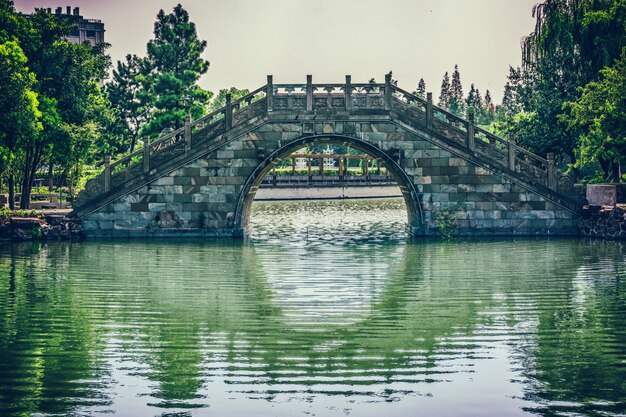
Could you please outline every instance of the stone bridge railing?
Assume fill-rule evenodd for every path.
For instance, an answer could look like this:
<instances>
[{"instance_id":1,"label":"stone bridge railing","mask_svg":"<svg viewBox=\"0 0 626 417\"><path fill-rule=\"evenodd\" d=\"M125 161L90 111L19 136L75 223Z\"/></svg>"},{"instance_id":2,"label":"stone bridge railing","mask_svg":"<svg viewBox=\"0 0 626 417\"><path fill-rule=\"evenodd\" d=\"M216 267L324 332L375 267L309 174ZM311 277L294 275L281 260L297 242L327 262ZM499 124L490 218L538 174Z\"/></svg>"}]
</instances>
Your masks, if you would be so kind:
<instances>
[{"instance_id":1,"label":"stone bridge railing","mask_svg":"<svg viewBox=\"0 0 626 417\"><path fill-rule=\"evenodd\" d=\"M102 174L88 182L85 189L78 197L75 205L80 206L99 196L124 188L125 184L179 155L183 155L231 130L271 114L327 116L346 120L350 116L388 116L417 130L426 131L446 140L450 145L476 157L493 167L503 168L529 184L542 186L565 197L573 196L573 180L556 169L553 154L544 159L518 146L513 138L502 138L474 125L473 114L466 120L434 105L431 92L425 99L402 89L393 84L389 73L385 78L385 83L353 83L348 75L344 84L312 84L312 76L307 76L307 84L274 84L272 75L267 77L267 84L234 102L228 94L224 107L192 122L188 116L183 127L164 134L155 141L144 140L144 147L114 162L107 156ZM301 119L306 123L306 116Z\"/></svg>"}]
</instances>

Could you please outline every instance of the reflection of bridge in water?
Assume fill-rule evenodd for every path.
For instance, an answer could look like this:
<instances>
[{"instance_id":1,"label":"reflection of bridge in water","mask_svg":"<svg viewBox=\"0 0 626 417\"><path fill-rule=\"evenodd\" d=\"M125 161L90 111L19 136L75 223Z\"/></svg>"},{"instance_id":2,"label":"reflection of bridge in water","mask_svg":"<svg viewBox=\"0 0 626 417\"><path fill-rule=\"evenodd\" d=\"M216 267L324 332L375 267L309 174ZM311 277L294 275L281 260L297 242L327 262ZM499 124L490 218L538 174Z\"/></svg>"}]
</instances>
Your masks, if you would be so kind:
<instances>
[{"instance_id":1,"label":"reflection of bridge in water","mask_svg":"<svg viewBox=\"0 0 626 417\"><path fill-rule=\"evenodd\" d=\"M155 142L113 163L107 162L101 175L89 181L75 203L75 213L82 218L84 231L91 236L149 237L164 236L239 236L247 232L251 205L263 179L281 159L310 144L337 144L357 149L380 161L396 181L406 202L411 233L416 236L435 235L438 230L437 212L458 210L457 233L468 235L508 235L577 234L577 221L580 199L574 191L572 179L556 170L553 155L543 158L518 147L514 140L501 138L475 125L472 117L466 120L433 105L431 93L425 100L394 85L389 74L383 83L354 84L348 75L344 84L313 84L310 75L306 84L274 84L270 75L266 85L233 102L228 98L225 107L195 121L188 119L184 127L167 134Z\"/></svg>"},{"instance_id":2,"label":"reflection of bridge in water","mask_svg":"<svg viewBox=\"0 0 626 417\"><path fill-rule=\"evenodd\" d=\"M67 414L83 401L83 411L111 407L117 385L135 379L150 382L127 386L137 401L164 408L193 408L208 403L221 406L210 387L216 386L242 401L253 399L335 397L335 401L352 400L354 407L423 395L469 373L473 379L488 377L493 385L494 369L479 366L505 351L504 360L530 381L524 383L532 403L535 393L550 402L564 393L554 381L567 381L568 398L587 398L604 381L619 381L620 367L602 365L602 345L619 355L623 335L585 329L589 315L617 321L624 307L619 303L580 303L580 291L588 297L610 300L613 283L588 278L590 267L583 258L595 259L591 264L611 268L623 264L622 250L586 242L506 242L449 245L444 243L360 247L342 262L317 262L338 249L310 248L292 252L280 247L236 243L205 244L62 244L36 248L28 244L8 248L12 253L0 253L0 278L7 284L0 287L2 315L0 334L12 343L0 343L0 369L4 379L23 373L18 389L2 386L4 397L20 410L53 403L57 414ZM610 400L624 393L617 383L598 398ZM554 368L555 358L562 362L571 359L577 366ZM553 268L557 261L560 276L546 279L546 273ZM578 365L582 353L589 358L590 369ZM516 278L516 271L535 271L523 279ZM180 265L187 271L204 271L200 274L180 274ZM433 402L452 404L444 395ZM499 272L483 277L497 264ZM35 289L52 296L36 297ZM52 343L46 334L56 328ZM563 330L576 322L570 334ZM590 370L599 379L588 379ZM465 388L481 389L480 383ZM36 396L42 403L27 400ZM515 249L515 263L509 257Z\"/></svg>"}]
</instances>

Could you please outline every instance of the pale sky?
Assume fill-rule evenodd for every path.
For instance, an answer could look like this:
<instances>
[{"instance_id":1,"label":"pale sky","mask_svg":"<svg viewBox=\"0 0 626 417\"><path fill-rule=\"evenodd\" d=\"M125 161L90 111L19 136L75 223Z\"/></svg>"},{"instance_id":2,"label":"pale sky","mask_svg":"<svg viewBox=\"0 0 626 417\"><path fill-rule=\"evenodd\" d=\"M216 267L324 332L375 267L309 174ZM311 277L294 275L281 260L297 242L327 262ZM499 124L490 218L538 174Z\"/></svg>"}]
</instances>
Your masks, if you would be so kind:
<instances>
[{"instance_id":1,"label":"pale sky","mask_svg":"<svg viewBox=\"0 0 626 417\"><path fill-rule=\"evenodd\" d=\"M199 85L212 91L233 86L254 89L265 84L267 74L273 74L275 83L305 83L307 73L313 75L313 82L341 83L349 73L354 83L366 82L374 76L378 82L384 81L384 74L391 70L400 87L410 91L415 89L420 78L424 77L427 88L437 99L443 74L458 64L465 95L473 81L483 94L489 88L495 100L500 101L509 65L519 66L521 57L520 40L533 30L532 6L540 0L186 0L181 2L196 25L199 37L209 42L203 57L212 63ZM14 0L16 10L29 13L36 7L55 7L78 6L83 17L103 20L105 27L105 40L112 45L109 51L114 63L129 53L145 56L146 44L153 36L153 28L159 8L171 12L177 0L75 0L62 3L58 0Z\"/></svg>"}]
</instances>

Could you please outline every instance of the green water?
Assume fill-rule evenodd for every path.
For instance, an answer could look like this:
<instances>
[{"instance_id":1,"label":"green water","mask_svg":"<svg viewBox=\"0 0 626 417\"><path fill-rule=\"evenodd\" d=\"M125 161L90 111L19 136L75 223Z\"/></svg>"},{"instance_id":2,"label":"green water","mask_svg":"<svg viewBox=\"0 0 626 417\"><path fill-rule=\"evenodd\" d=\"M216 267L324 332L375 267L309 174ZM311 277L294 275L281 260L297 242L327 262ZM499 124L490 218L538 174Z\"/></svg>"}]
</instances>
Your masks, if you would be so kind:
<instances>
[{"instance_id":1,"label":"green water","mask_svg":"<svg viewBox=\"0 0 626 417\"><path fill-rule=\"evenodd\" d=\"M626 265L622 243L552 239L453 241L408 241L403 230L406 215L400 199L363 202L255 203L252 222L255 230L249 241L117 241L10 245L0 246L0 416L346 416L623 416L626 411Z\"/></svg>"}]
</instances>

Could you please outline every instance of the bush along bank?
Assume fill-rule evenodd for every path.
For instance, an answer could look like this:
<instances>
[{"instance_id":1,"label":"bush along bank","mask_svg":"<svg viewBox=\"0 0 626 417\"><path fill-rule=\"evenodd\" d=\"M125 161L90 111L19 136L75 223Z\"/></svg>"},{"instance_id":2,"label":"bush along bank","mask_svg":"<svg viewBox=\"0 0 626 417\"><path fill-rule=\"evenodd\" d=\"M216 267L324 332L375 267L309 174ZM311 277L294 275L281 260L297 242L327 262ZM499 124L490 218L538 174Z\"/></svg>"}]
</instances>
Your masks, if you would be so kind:
<instances>
[{"instance_id":1,"label":"bush along bank","mask_svg":"<svg viewBox=\"0 0 626 417\"><path fill-rule=\"evenodd\" d=\"M51 215L29 216L8 216L0 218L0 240L7 241L13 241L62 240L82 240L84 237L81 225L80 220L69 218L64 215L52 214Z\"/></svg>"}]
</instances>

